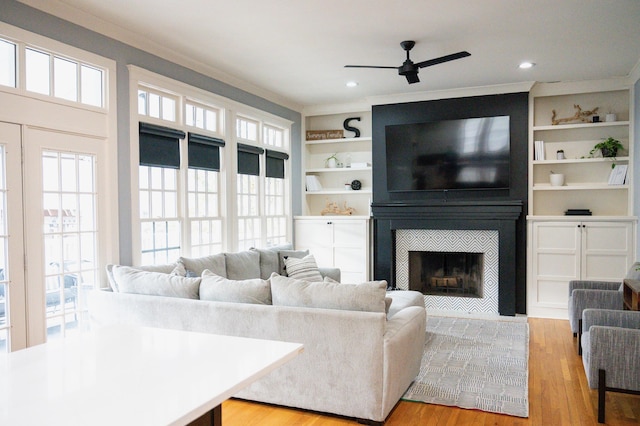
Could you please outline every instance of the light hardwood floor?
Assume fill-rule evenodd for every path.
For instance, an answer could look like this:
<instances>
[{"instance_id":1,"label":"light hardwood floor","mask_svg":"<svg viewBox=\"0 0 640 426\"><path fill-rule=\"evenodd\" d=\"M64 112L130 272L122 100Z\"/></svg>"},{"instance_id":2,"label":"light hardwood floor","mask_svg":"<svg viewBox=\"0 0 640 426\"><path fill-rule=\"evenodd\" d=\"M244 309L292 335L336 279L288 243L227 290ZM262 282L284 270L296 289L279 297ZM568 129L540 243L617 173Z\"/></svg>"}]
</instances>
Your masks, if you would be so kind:
<instances>
[{"instance_id":1,"label":"light hardwood floor","mask_svg":"<svg viewBox=\"0 0 640 426\"><path fill-rule=\"evenodd\" d=\"M571 334L568 321L560 320L529 318L530 332L529 375L529 397L530 411L528 419L435 405L401 401L386 421L385 426L436 425L554 425L597 425L597 392L588 387L581 360L577 354L576 343ZM249 426L254 425L277 426L293 425L300 426L325 426L358 425L355 420L309 412L231 399L223 404L223 426ZM606 425L640 425L640 396L607 392Z\"/></svg>"}]
</instances>

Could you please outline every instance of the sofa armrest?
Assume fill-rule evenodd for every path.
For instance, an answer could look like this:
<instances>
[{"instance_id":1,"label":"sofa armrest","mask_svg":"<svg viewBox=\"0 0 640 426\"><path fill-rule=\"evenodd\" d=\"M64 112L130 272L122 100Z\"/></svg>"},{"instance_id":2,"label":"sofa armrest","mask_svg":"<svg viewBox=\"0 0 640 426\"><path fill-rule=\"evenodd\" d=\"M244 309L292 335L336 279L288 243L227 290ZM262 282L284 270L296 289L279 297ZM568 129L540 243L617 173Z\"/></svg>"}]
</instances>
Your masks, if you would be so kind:
<instances>
[{"instance_id":1,"label":"sofa armrest","mask_svg":"<svg viewBox=\"0 0 640 426\"><path fill-rule=\"evenodd\" d=\"M578 332L578 322L581 318L584 310L590 308L598 309L623 310L623 292L607 290L585 289L574 289L570 296L568 310L569 318L572 332Z\"/></svg>"},{"instance_id":2,"label":"sofa armrest","mask_svg":"<svg viewBox=\"0 0 640 426\"><path fill-rule=\"evenodd\" d=\"M606 387L613 388L640 391L640 349L640 329L635 329L601 326L593 326L590 330L590 345L589 374L596 375L599 368L606 371ZM637 317L640 317L640 312L635 312Z\"/></svg>"},{"instance_id":3,"label":"sofa armrest","mask_svg":"<svg viewBox=\"0 0 640 426\"><path fill-rule=\"evenodd\" d=\"M597 309L585 309L583 312L583 331L588 332L592 326L597 326L618 327L632 329L640 329L640 312L636 311L615 310Z\"/></svg>"},{"instance_id":4,"label":"sofa armrest","mask_svg":"<svg viewBox=\"0 0 640 426\"><path fill-rule=\"evenodd\" d=\"M617 282L609 281L587 280L570 280L569 283L569 297L571 297L572 292L577 289L583 289L606 290L619 290L619 289L623 281L615 281Z\"/></svg>"},{"instance_id":5,"label":"sofa armrest","mask_svg":"<svg viewBox=\"0 0 640 426\"><path fill-rule=\"evenodd\" d=\"M330 278L338 282L340 282L341 278L341 271L339 268L331 267L318 267L319 271L323 278L326 277Z\"/></svg>"}]
</instances>

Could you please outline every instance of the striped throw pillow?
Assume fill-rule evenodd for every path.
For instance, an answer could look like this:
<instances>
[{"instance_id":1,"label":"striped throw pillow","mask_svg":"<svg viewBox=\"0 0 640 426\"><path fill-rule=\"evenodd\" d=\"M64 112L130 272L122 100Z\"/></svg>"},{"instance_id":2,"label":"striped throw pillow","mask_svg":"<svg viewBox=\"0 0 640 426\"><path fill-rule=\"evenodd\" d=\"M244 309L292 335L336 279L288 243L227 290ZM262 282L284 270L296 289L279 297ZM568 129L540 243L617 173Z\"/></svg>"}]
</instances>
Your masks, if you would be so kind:
<instances>
[{"instance_id":1,"label":"striped throw pillow","mask_svg":"<svg viewBox=\"0 0 640 426\"><path fill-rule=\"evenodd\" d=\"M322 275L320 273L313 255L310 254L302 258L287 257L284 261L285 263L285 269L288 276L297 279L312 282L319 282L323 281Z\"/></svg>"}]
</instances>

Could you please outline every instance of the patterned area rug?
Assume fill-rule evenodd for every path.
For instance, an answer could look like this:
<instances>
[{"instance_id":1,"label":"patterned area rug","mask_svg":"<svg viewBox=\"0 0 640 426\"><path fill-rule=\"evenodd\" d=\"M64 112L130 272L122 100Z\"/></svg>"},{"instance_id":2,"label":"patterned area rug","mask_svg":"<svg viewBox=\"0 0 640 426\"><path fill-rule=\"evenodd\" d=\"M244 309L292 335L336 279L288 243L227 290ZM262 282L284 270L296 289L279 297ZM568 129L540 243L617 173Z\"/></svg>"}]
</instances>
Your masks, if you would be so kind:
<instances>
[{"instance_id":1,"label":"patterned area rug","mask_svg":"<svg viewBox=\"0 0 640 426\"><path fill-rule=\"evenodd\" d=\"M529 409L528 398L528 363L529 329L527 321L509 320L494 320L440 317L429 316L427 322L427 334L420 374L402 398L406 400L453 406L528 418Z\"/></svg>"}]
</instances>

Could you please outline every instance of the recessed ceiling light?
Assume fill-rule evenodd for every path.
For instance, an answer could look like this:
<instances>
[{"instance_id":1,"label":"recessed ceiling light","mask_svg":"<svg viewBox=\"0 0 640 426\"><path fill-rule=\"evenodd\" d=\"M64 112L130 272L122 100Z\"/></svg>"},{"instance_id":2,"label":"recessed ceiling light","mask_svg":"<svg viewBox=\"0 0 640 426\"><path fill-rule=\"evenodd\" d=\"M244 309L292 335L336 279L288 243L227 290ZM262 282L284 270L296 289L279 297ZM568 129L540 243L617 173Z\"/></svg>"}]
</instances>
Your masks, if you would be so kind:
<instances>
[{"instance_id":1,"label":"recessed ceiling light","mask_svg":"<svg viewBox=\"0 0 640 426\"><path fill-rule=\"evenodd\" d=\"M519 68L522 69L529 69L535 66L535 63L526 61L521 63L520 62Z\"/></svg>"},{"instance_id":2,"label":"recessed ceiling light","mask_svg":"<svg viewBox=\"0 0 640 426\"><path fill-rule=\"evenodd\" d=\"M346 83L346 86L349 87L354 87L358 86L358 83L354 81L350 81Z\"/></svg>"}]
</instances>

